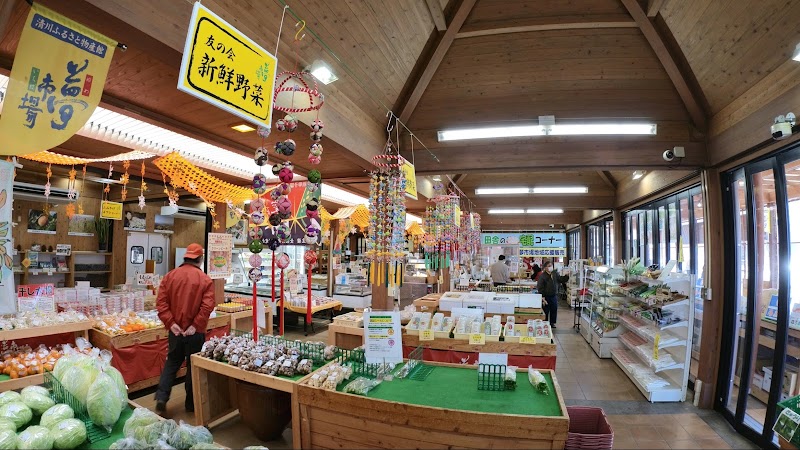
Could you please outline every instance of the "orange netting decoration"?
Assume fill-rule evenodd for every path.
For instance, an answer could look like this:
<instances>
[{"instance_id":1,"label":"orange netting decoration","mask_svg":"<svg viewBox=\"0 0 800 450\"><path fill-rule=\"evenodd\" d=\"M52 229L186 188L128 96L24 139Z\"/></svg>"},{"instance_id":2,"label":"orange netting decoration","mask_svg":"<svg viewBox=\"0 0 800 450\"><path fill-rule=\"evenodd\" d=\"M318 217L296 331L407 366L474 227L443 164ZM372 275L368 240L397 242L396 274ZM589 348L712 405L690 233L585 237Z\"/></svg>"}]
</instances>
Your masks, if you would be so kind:
<instances>
[{"instance_id":1,"label":"orange netting decoration","mask_svg":"<svg viewBox=\"0 0 800 450\"><path fill-rule=\"evenodd\" d=\"M44 151L36 153L20 156L22 158L42 163L61 165L76 165L97 162L117 162L147 159L154 156L149 153L138 151L132 151L104 158L82 158L62 155L48 151Z\"/></svg>"},{"instance_id":2,"label":"orange netting decoration","mask_svg":"<svg viewBox=\"0 0 800 450\"><path fill-rule=\"evenodd\" d=\"M154 160L154 164L165 174L170 177L171 182L175 187L183 188L202 199L208 204L215 202L226 203L230 201L238 204L255 198L252 188L233 185L214 177L191 163L178 153L174 152Z\"/></svg>"}]
</instances>

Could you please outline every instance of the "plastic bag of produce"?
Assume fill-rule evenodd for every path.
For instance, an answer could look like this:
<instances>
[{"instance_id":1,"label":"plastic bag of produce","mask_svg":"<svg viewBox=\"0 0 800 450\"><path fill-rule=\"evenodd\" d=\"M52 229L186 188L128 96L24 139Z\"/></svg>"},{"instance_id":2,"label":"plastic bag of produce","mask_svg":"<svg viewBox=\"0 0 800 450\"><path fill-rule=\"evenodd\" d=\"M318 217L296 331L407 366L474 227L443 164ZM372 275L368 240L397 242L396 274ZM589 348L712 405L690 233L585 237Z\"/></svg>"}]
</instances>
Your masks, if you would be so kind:
<instances>
[{"instance_id":1,"label":"plastic bag of produce","mask_svg":"<svg viewBox=\"0 0 800 450\"><path fill-rule=\"evenodd\" d=\"M48 396L50 395L43 395L39 392L34 390L33 391L23 392L21 396L22 402L26 404L33 412L37 416L41 415L50 408L55 405L55 401Z\"/></svg>"},{"instance_id":2,"label":"plastic bag of produce","mask_svg":"<svg viewBox=\"0 0 800 450\"><path fill-rule=\"evenodd\" d=\"M147 443L153 445L160 439L166 440L177 427L177 423L173 420L161 420L155 423L134 430L134 438Z\"/></svg>"},{"instance_id":3,"label":"plastic bag of produce","mask_svg":"<svg viewBox=\"0 0 800 450\"><path fill-rule=\"evenodd\" d=\"M16 424L11 420L7 418L0 418L0 431L10 430L11 431L16 432L17 428Z\"/></svg>"},{"instance_id":4,"label":"plastic bag of produce","mask_svg":"<svg viewBox=\"0 0 800 450\"><path fill-rule=\"evenodd\" d=\"M118 389L113 379L108 375L101 372L97 376L88 391L86 401L86 405L89 416L95 424L110 431L116 423L119 418L122 409L120 396L117 391Z\"/></svg>"},{"instance_id":5,"label":"plastic bag of produce","mask_svg":"<svg viewBox=\"0 0 800 450\"><path fill-rule=\"evenodd\" d=\"M545 395L549 395L549 388L543 375L539 371L532 368L532 366L529 366L528 373L529 382L534 386L538 392Z\"/></svg>"},{"instance_id":6,"label":"plastic bag of produce","mask_svg":"<svg viewBox=\"0 0 800 450\"><path fill-rule=\"evenodd\" d=\"M177 450L176 448L170 445L167 441L163 439L159 439L151 448L155 450Z\"/></svg>"},{"instance_id":7,"label":"plastic bag of produce","mask_svg":"<svg viewBox=\"0 0 800 450\"><path fill-rule=\"evenodd\" d=\"M199 443L213 443L213 437L209 430L201 426L193 426L181 421L178 427L172 432L167 440L168 443L173 446L180 449L185 449L190 448Z\"/></svg>"},{"instance_id":8,"label":"plastic bag of produce","mask_svg":"<svg viewBox=\"0 0 800 450\"><path fill-rule=\"evenodd\" d=\"M63 381L63 376L68 369L77 366L84 366L92 364L94 362L90 356L76 352L73 350L65 351L65 356L59 358L54 367L53 374L58 380Z\"/></svg>"},{"instance_id":9,"label":"plastic bag of produce","mask_svg":"<svg viewBox=\"0 0 800 450\"><path fill-rule=\"evenodd\" d=\"M17 429L18 429L26 425L31 421L33 414L30 408L22 402L11 402L0 407L0 418L6 418L11 420L15 425Z\"/></svg>"},{"instance_id":10,"label":"plastic bag of produce","mask_svg":"<svg viewBox=\"0 0 800 450\"><path fill-rule=\"evenodd\" d=\"M53 448L53 439L48 428L40 426L30 426L17 436L17 449L22 450L49 450Z\"/></svg>"},{"instance_id":11,"label":"plastic bag of produce","mask_svg":"<svg viewBox=\"0 0 800 450\"><path fill-rule=\"evenodd\" d=\"M2 430L0 433L0 450L13 450L17 448L17 436L15 432L11 430Z\"/></svg>"},{"instance_id":12,"label":"plastic bag of produce","mask_svg":"<svg viewBox=\"0 0 800 450\"><path fill-rule=\"evenodd\" d=\"M62 385L66 389L81 403L86 404L89 390L93 384L99 372L97 365L92 361L87 362L82 362L66 369L61 380Z\"/></svg>"},{"instance_id":13,"label":"plastic bag of produce","mask_svg":"<svg viewBox=\"0 0 800 450\"><path fill-rule=\"evenodd\" d=\"M220 450L224 447L221 447L215 444L211 443L200 443L193 446L192 446L190 450Z\"/></svg>"},{"instance_id":14,"label":"plastic bag of produce","mask_svg":"<svg viewBox=\"0 0 800 450\"><path fill-rule=\"evenodd\" d=\"M33 386L28 386L22 389L20 393L23 396L27 395L25 394L34 392L45 396L49 396L50 394L49 390L46 388L42 386L36 385L31 385Z\"/></svg>"},{"instance_id":15,"label":"plastic bag of produce","mask_svg":"<svg viewBox=\"0 0 800 450\"><path fill-rule=\"evenodd\" d=\"M63 420L74 418L74 412L70 406L65 404L56 404L43 413L40 420L40 425L50 428Z\"/></svg>"},{"instance_id":16,"label":"plastic bag of produce","mask_svg":"<svg viewBox=\"0 0 800 450\"><path fill-rule=\"evenodd\" d=\"M160 421L161 419L157 414L146 408L139 407L135 409L129 419L125 423L123 429L124 437L133 438L136 430Z\"/></svg>"},{"instance_id":17,"label":"plastic bag of produce","mask_svg":"<svg viewBox=\"0 0 800 450\"><path fill-rule=\"evenodd\" d=\"M16 401L21 401L21 395L15 391L6 391L1 393L0 394L0 406L4 405L4 404Z\"/></svg>"},{"instance_id":18,"label":"plastic bag of produce","mask_svg":"<svg viewBox=\"0 0 800 450\"><path fill-rule=\"evenodd\" d=\"M51 435L53 439L53 448L61 450L70 450L78 447L86 441L87 437L87 431L84 423L77 419L72 418L66 419L59 422L51 428Z\"/></svg>"},{"instance_id":19,"label":"plastic bag of produce","mask_svg":"<svg viewBox=\"0 0 800 450\"><path fill-rule=\"evenodd\" d=\"M262 446L249 446L247 447L246 447L242 450L270 450L266 447Z\"/></svg>"},{"instance_id":20,"label":"plastic bag of produce","mask_svg":"<svg viewBox=\"0 0 800 450\"><path fill-rule=\"evenodd\" d=\"M108 374L114 381L117 387L122 406L121 405L121 410L127 409L128 398L127 385L126 385L122 375L117 369L109 365L103 369L104 373Z\"/></svg>"},{"instance_id":21,"label":"plastic bag of produce","mask_svg":"<svg viewBox=\"0 0 800 450\"><path fill-rule=\"evenodd\" d=\"M145 450L150 448L150 446L144 442L131 438L124 438L113 443L109 448L111 450Z\"/></svg>"}]
</instances>

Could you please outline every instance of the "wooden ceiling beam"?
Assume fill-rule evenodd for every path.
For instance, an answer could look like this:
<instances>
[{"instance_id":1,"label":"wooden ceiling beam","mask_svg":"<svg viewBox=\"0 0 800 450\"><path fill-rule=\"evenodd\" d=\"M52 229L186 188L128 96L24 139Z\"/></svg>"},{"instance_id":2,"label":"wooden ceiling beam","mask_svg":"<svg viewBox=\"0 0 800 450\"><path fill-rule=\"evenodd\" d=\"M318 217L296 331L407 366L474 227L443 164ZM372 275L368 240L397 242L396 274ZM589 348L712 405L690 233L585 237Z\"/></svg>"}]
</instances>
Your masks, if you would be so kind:
<instances>
[{"instance_id":1,"label":"wooden ceiling beam","mask_svg":"<svg viewBox=\"0 0 800 450\"><path fill-rule=\"evenodd\" d=\"M648 0L647 5L647 11L646 13L647 17L652 18L657 16L664 4L666 0Z\"/></svg>"},{"instance_id":2,"label":"wooden ceiling beam","mask_svg":"<svg viewBox=\"0 0 800 450\"><path fill-rule=\"evenodd\" d=\"M609 171L599 170L597 172L600 177L606 185L615 190L617 186L616 180L614 179L612 175Z\"/></svg>"},{"instance_id":3,"label":"wooden ceiling beam","mask_svg":"<svg viewBox=\"0 0 800 450\"><path fill-rule=\"evenodd\" d=\"M656 55L674 86L686 108L694 124L699 130L704 132L707 127L707 115L698 96L692 90L686 76L681 72L675 59L670 52L663 39L637 0L621 0L633 19L637 24Z\"/></svg>"},{"instance_id":4,"label":"wooden ceiling beam","mask_svg":"<svg viewBox=\"0 0 800 450\"><path fill-rule=\"evenodd\" d=\"M456 9L452 19L445 32L443 33L430 57L411 90L402 108L397 108L400 112L399 117L401 121L408 122L408 121L437 70L441 64L447 52L455 39L457 34L466 20L477 0L462 0ZM438 30L433 33L439 33Z\"/></svg>"},{"instance_id":5,"label":"wooden ceiling beam","mask_svg":"<svg viewBox=\"0 0 800 450\"><path fill-rule=\"evenodd\" d=\"M600 209L609 209L615 207L615 203L616 199L615 195L516 195L478 196L468 192L476 208L480 209L499 208L561 208L567 210Z\"/></svg>"},{"instance_id":6,"label":"wooden ceiling beam","mask_svg":"<svg viewBox=\"0 0 800 450\"><path fill-rule=\"evenodd\" d=\"M626 20L628 21L609 21L575 22L567 22L500 27L491 26L486 28L460 32L456 35L456 39L475 37L517 33L559 30L590 29L611 28L635 28L639 25L634 21Z\"/></svg>"},{"instance_id":7,"label":"wooden ceiling beam","mask_svg":"<svg viewBox=\"0 0 800 450\"><path fill-rule=\"evenodd\" d=\"M439 1L437 0L426 0L427 5L436 28L439 31L445 31L447 27L446 21L443 10Z\"/></svg>"}]
</instances>

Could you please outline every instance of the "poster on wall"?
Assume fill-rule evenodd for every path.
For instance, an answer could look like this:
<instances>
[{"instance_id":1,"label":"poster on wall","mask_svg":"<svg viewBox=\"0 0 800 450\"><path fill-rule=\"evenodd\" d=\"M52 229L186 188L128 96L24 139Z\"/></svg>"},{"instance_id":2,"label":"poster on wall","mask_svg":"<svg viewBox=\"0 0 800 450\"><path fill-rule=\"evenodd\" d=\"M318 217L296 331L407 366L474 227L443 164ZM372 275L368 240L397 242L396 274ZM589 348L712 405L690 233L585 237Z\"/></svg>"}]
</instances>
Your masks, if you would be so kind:
<instances>
[{"instance_id":1,"label":"poster on wall","mask_svg":"<svg viewBox=\"0 0 800 450\"><path fill-rule=\"evenodd\" d=\"M364 313L364 322L365 352L366 362L371 364L382 363L401 363L403 359L400 312L396 311L375 311Z\"/></svg>"},{"instance_id":2,"label":"poster on wall","mask_svg":"<svg viewBox=\"0 0 800 450\"><path fill-rule=\"evenodd\" d=\"M76 214L71 218L69 219L68 232L68 236L86 236L90 237L95 235L95 216L89 215L82 215Z\"/></svg>"},{"instance_id":3,"label":"poster on wall","mask_svg":"<svg viewBox=\"0 0 800 450\"><path fill-rule=\"evenodd\" d=\"M146 231L146 213L140 212L127 211L124 215L124 230L133 231Z\"/></svg>"},{"instance_id":4,"label":"poster on wall","mask_svg":"<svg viewBox=\"0 0 800 450\"><path fill-rule=\"evenodd\" d=\"M232 252L233 244L232 235L225 233L208 233L207 262L206 260L207 274L211 279L222 279L227 278L231 275L232 267Z\"/></svg>"},{"instance_id":5,"label":"poster on wall","mask_svg":"<svg viewBox=\"0 0 800 450\"><path fill-rule=\"evenodd\" d=\"M21 312L28 311L55 312L54 287L53 283L47 284L25 285L20 285L17 290L18 304L18 310Z\"/></svg>"},{"instance_id":6,"label":"poster on wall","mask_svg":"<svg viewBox=\"0 0 800 450\"><path fill-rule=\"evenodd\" d=\"M155 215L155 232L165 234L174 234L174 216L159 215Z\"/></svg>"},{"instance_id":7,"label":"poster on wall","mask_svg":"<svg viewBox=\"0 0 800 450\"><path fill-rule=\"evenodd\" d=\"M239 220L232 225L226 229L226 233L231 235L233 240L233 245L242 245L247 244L248 221L244 220Z\"/></svg>"},{"instance_id":8,"label":"poster on wall","mask_svg":"<svg viewBox=\"0 0 800 450\"><path fill-rule=\"evenodd\" d=\"M52 210L47 213L42 210L29 209L27 229L28 233L43 234L56 234L57 220L57 211Z\"/></svg>"},{"instance_id":9,"label":"poster on wall","mask_svg":"<svg viewBox=\"0 0 800 450\"><path fill-rule=\"evenodd\" d=\"M4 255L0 259L0 314L10 314L16 312L13 269L13 261L11 257L13 253L12 226L12 208L13 182L15 167L13 163L0 160L0 252Z\"/></svg>"}]
</instances>

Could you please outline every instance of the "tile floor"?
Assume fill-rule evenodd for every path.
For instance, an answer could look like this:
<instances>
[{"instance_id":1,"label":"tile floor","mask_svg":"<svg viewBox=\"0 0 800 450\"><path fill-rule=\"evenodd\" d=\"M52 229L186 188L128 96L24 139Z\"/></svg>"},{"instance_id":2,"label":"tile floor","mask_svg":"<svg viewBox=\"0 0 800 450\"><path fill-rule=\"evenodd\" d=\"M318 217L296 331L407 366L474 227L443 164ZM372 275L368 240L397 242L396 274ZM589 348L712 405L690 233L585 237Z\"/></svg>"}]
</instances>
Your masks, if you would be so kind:
<instances>
[{"instance_id":1,"label":"tile floor","mask_svg":"<svg viewBox=\"0 0 800 450\"><path fill-rule=\"evenodd\" d=\"M722 416L714 411L698 409L689 402L680 403L650 404L612 360L598 358L586 342L572 327L573 313L566 305L562 305L555 335L557 346L557 364L556 375L567 405L601 406L608 416L614 430L614 449L750 449L758 447L735 431ZM247 445L263 445L273 449L291 449L291 430L287 429L280 440L269 442L259 442L244 425L235 419L212 430L217 441L232 448L241 448ZM167 415L172 418L193 423L193 415L183 412L184 389L182 384L174 387L172 399L168 405ZM327 330L319 328L319 333L305 338L301 330L293 329L286 334L293 339L309 339L327 341ZM144 406L154 408L153 396L150 394L135 400Z\"/></svg>"}]
</instances>

